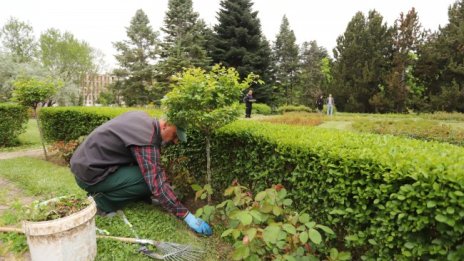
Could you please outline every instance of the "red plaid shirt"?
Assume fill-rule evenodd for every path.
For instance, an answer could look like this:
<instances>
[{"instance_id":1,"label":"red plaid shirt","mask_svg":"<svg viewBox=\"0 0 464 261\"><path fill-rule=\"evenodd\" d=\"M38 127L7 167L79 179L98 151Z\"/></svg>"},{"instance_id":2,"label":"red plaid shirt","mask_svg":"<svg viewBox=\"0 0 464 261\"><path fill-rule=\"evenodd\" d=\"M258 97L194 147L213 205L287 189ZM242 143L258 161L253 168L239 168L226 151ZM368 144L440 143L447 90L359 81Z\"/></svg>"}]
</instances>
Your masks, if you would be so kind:
<instances>
[{"instance_id":1,"label":"red plaid shirt","mask_svg":"<svg viewBox=\"0 0 464 261\"><path fill-rule=\"evenodd\" d=\"M175 215L179 218L184 218L189 211L177 198L168 182L166 175L160 164L160 150L155 146L131 146L131 150L135 157L143 175L145 180L153 194L160 202L164 208Z\"/></svg>"}]
</instances>

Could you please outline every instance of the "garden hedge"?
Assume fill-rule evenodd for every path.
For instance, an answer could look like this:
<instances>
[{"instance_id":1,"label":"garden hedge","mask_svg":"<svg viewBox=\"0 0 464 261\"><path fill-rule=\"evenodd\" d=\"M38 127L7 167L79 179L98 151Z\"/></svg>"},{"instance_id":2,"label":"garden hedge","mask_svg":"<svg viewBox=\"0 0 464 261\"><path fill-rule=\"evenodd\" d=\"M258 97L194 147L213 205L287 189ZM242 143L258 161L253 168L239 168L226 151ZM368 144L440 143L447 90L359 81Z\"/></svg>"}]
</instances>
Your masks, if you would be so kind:
<instances>
[{"instance_id":1,"label":"garden hedge","mask_svg":"<svg viewBox=\"0 0 464 261\"><path fill-rule=\"evenodd\" d=\"M14 104L10 104L0 103L0 146L7 146L14 145L17 141L18 135L22 133L26 130L26 124L28 120L27 113L27 108L23 106Z\"/></svg>"},{"instance_id":2,"label":"garden hedge","mask_svg":"<svg viewBox=\"0 0 464 261\"><path fill-rule=\"evenodd\" d=\"M443 143L422 141L387 135L361 134L328 129L282 125L240 120L226 126L215 133L212 151L213 185L217 191L222 191L234 179L256 191L262 190L273 184L281 183L287 188L296 208L310 213L316 221L329 225L337 232L338 238L352 253L354 257L371 260L464 260L464 148ZM94 111L57 109L53 108L46 111L49 115L44 117L44 122L53 118L56 125L68 123L80 129L79 135L86 135L84 126L97 124L97 119L102 121L101 114L110 117L119 113ZM169 157L179 157L183 154L189 157L187 164L191 172L198 176L204 174L206 170L204 140L191 131L189 142L166 151ZM54 137L71 135L58 134L59 130L72 131L58 125L55 131L49 127L46 132L55 132ZM334 241L338 248L341 242ZM63 117L72 116L72 120Z\"/></svg>"},{"instance_id":3,"label":"garden hedge","mask_svg":"<svg viewBox=\"0 0 464 261\"><path fill-rule=\"evenodd\" d=\"M218 186L222 187L235 178L259 191L273 184L281 183L285 185L299 210L305 210L320 222L333 226L355 254L382 260L442 259L463 260L464 253L464 148L436 142L427 142L386 135L362 134L317 128L239 121L224 127L216 136L213 156Z\"/></svg>"},{"instance_id":4,"label":"garden hedge","mask_svg":"<svg viewBox=\"0 0 464 261\"><path fill-rule=\"evenodd\" d=\"M158 110L153 110L137 108L122 108L100 107L48 107L41 110L39 115L44 132L44 136L47 141L66 141L75 140L82 136L88 135L91 131L105 122L125 112L133 110L143 110L153 116L160 117L163 113Z\"/></svg>"}]
</instances>

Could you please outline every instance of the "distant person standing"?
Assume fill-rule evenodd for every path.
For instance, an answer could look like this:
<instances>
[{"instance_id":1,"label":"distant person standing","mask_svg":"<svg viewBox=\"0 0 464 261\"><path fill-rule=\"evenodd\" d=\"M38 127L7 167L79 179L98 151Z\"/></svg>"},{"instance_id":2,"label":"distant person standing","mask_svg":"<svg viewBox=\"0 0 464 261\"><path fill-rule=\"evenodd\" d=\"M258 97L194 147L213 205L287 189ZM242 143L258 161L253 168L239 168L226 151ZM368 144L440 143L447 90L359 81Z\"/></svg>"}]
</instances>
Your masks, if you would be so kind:
<instances>
[{"instance_id":1,"label":"distant person standing","mask_svg":"<svg viewBox=\"0 0 464 261\"><path fill-rule=\"evenodd\" d=\"M318 112L320 112L320 114L323 110L323 103L324 103L323 99L323 95L321 95L317 98L316 105Z\"/></svg>"},{"instance_id":2,"label":"distant person standing","mask_svg":"<svg viewBox=\"0 0 464 261\"><path fill-rule=\"evenodd\" d=\"M327 100L327 115L333 115L333 112L334 100L331 94L329 94L329 96Z\"/></svg>"},{"instance_id":3,"label":"distant person standing","mask_svg":"<svg viewBox=\"0 0 464 261\"><path fill-rule=\"evenodd\" d=\"M250 89L247 94L244 98L243 101L245 102L246 108L246 113L245 118L250 118L251 116L252 107L252 103L256 101L253 97L253 91Z\"/></svg>"}]
</instances>

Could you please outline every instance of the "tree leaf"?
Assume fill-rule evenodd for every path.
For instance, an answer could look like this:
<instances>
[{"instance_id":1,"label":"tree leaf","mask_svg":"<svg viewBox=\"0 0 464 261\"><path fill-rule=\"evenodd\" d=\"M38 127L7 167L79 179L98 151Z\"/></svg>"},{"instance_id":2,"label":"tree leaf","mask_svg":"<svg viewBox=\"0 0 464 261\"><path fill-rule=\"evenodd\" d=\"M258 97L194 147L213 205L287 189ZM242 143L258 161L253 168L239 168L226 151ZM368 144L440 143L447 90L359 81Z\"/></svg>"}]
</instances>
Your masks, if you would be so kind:
<instances>
[{"instance_id":1,"label":"tree leaf","mask_svg":"<svg viewBox=\"0 0 464 261\"><path fill-rule=\"evenodd\" d=\"M316 230L312 228L310 230L309 228L308 234L311 241L316 244L320 244L322 240L322 238L319 232Z\"/></svg>"}]
</instances>

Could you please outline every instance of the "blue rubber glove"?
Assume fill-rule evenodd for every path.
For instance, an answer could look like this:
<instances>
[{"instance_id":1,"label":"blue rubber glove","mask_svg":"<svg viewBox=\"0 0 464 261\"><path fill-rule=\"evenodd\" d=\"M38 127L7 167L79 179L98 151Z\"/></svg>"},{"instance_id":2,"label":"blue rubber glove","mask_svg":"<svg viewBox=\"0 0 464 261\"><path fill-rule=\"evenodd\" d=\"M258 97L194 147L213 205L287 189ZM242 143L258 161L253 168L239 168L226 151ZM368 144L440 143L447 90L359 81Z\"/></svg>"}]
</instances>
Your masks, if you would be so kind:
<instances>
[{"instance_id":1,"label":"blue rubber glove","mask_svg":"<svg viewBox=\"0 0 464 261\"><path fill-rule=\"evenodd\" d=\"M196 232L203 235L208 236L209 236L212 234L212 230L211 228L206 222L199 218L197 218L189 212L187 216L184 219L184 220L189 226L192 229Z\"/></svg>"}]
</instances>

